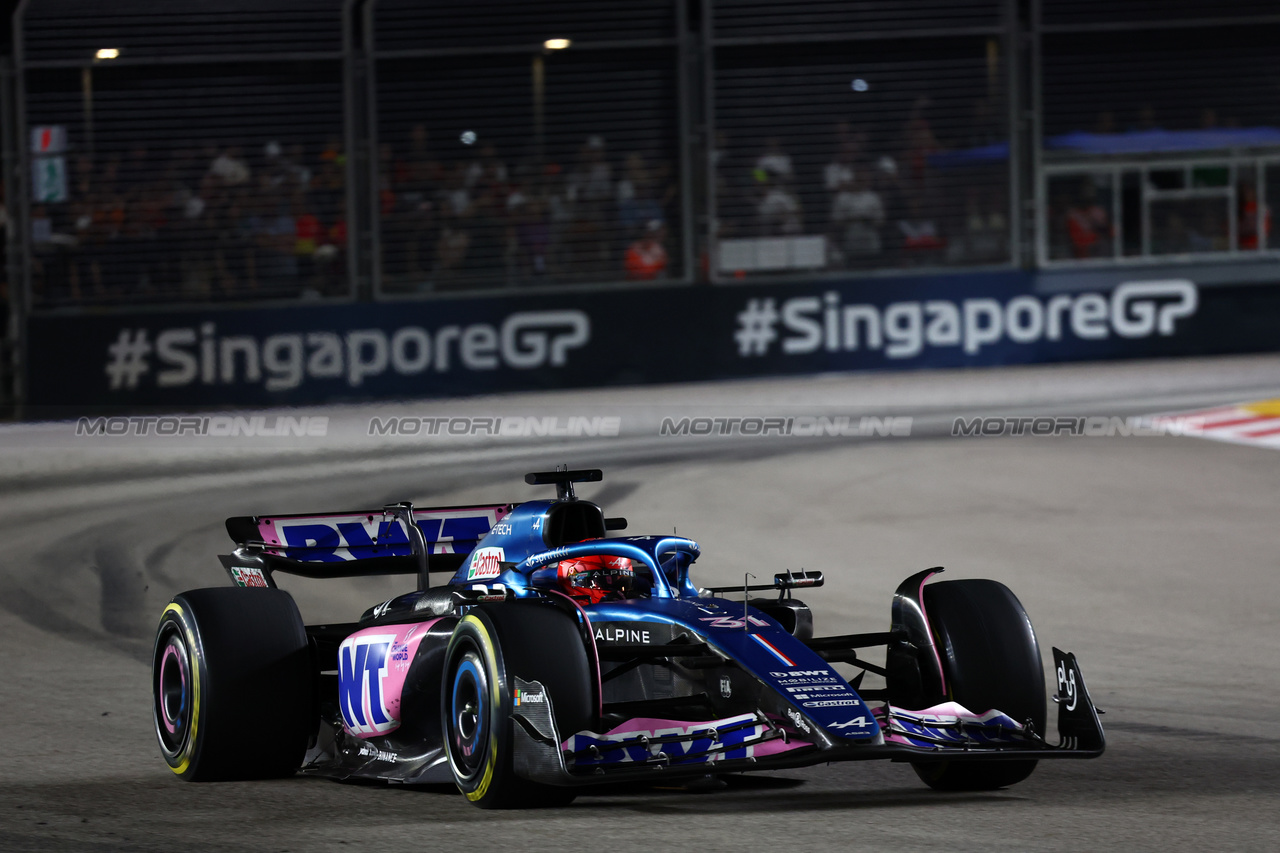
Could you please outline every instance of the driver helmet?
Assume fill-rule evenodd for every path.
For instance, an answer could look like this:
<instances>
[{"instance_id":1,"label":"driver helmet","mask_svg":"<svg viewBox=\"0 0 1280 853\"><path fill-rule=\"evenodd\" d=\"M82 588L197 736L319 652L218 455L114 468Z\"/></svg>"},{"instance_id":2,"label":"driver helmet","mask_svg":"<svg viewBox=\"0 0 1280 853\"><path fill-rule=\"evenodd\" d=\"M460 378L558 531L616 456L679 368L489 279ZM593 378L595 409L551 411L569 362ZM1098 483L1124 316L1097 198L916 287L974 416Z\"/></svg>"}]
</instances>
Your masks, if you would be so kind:
<instances>
[{"instance_id":1,"label":"driver helmet","mask_svg":"<svg viewBox=\"0 0 1280 853\"><path fill-rule=\"evenodd\" d=\"M558 565L558 580L563 592L583 603L596 604L606 600L617 600L631 597L635 579L635 571L630 558L601 555L589 555L562 561Z\"/></svg>"}]
</instances>

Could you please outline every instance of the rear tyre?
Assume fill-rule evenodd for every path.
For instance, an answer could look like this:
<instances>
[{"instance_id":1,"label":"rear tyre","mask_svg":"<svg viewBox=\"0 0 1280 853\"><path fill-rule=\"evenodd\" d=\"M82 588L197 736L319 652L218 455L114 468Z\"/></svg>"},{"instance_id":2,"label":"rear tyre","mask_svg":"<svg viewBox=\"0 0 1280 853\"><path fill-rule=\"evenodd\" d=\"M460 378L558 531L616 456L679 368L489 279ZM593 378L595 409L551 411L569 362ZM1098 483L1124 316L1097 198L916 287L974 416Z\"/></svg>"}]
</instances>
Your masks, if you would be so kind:
<instances>
[{"instance_id":1,"label":"rear tyre","mask_svg":"<svg viewBox=\"0 0 1280 853\"><path fill-rule=\"evenodd\" d=\"M576 789L530 782L516 775L513 769L514 736L511 718L513 678L540 682L551 698L557 727L562 737L589 728L594 720L590 662L578 627L571 617L554 606L515 602L474 608L458 622L448 646L442 689L443 737L457 788L479 808L526 808L568 805L576 797Z\"/></svg>"},{"instance_id":2,"label":"rear tyre","mask_svg":"<svg viewBox=\"0 0 1280 853\"><path fill-rule=\"evenodd\" d=\"M1016 596L1003 584L990 580L958 580L925 585L923 601L940 657L947 690L946 697L979 714L997 708L1021 724L1030 719L1038 732L1043 735L1046 717L1046 695L1039 647L1031 622ZM1036 767L1036 760L911 762L918 776L933 789L955 791L993 790L1025 780Z\"/></svg>"},{"instance_id":3,"label":"rear tyre","mask_svg":"<svg viewBox=\"0 0 1280 853\"><path fill-rule=\"evenodd\" d=\"M300 765L316 722L313 710L313 682L309 646L301 618L293 599L284 590L233 588L196 589L177 595L161 614L153 654L153 717L163 758L176 775L188 781L219 781L276 777L292 775Z\"/></svg>"}]
</instances>

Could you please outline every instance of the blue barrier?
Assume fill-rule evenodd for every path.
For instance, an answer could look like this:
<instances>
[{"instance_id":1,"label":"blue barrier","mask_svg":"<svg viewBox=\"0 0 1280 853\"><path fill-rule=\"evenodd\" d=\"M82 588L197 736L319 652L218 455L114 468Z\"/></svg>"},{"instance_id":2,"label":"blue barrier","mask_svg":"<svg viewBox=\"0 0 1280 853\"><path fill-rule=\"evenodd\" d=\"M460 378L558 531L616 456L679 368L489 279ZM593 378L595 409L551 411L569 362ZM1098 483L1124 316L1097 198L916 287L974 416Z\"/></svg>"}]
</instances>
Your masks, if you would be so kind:
<instances>
[{"instance_id":1,"label":"blue barrier","mask_svg":"<svg viewBox=\"0 0 1280 853\"><path fill-rule=\"evenodd\" d=\"M1167 270L1118 274L1116 281L1087 289L1057 286L1049 293L1031 273L1011 272L781 285L708 286L342 305L299 305L30 318L27 370L28 403L37 406L117 406L296 405L329 401L444 396L536 389L652 383L852 370L931 368L1275 350L1280 348L1280 284L1203 285Z\"/></svg>"}]
</instances>

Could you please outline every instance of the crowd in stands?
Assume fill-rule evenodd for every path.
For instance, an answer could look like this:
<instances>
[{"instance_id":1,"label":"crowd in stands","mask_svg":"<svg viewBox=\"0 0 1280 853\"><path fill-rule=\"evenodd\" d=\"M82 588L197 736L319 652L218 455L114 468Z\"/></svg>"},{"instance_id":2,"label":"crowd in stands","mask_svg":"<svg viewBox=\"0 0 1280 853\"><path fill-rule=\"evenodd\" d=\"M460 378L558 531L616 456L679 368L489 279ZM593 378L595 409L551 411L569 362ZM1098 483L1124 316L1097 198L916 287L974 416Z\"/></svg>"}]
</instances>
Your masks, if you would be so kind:
<instances>
[{"instance_id":1,"label":"crowd in stands","mask_svg":"<svg viewBox=\"0 0 1280 853\"><path fill-rule=\"evenodd\" d=\"M307 146L289 140L98 151L70 156L67 201L32 205L33 279L37 302L197 301L340 295L348 292L346 159L337 138ZM384 134L377 151L377 226L374 256L385 292L408 293L651 280L682 276L680 179L671 161L648 150L614 150L602 134L589 135L554 157L518 156L472 134L435 146L424 123ZM721 131L711 156L717 187L716 237L825 236L825 269L857 269L997 261L1008 257L1006 166L941 177L929 158L943 149L927 118L931 103L924 97L916 103L895 140L874 151L865 132L846 121L834 125L824 166L794 160L781 137L735 143ZM694 274L705 278L712 264L709 249L700 241Z\"/></svg>"},{"instance_id":2,"label":"crowd in stands","mask_svg":"<svg viewBox=\"0 0 1280 853\"><path fill-rule=\"evenodd\" d=\"M719 133L713 159L717 169L718 234L721 238L762 237L820 234L826 236L826 269L858 269L1002 261L1008 257L1008 191L1006 163L982 164L945 174L931 163L931 157L945 151L927 117L931 105L928 98L917 99L897 138L875 151L868 133L848 122L836 123L830 142L831 158L820 168L799 168L780 137L769 137L751 160L746 159L726 133ZM965 142L978 145L999 141L998 129L989 136ZM974 121L973 129L984 129L989 123Z\"/></svg>"},{"instance_id":3,"label":"crowd in stands","mask_svg":"<svg viewBox=\"0 0 1280 853\"><path fill-rule=\"evenodd\" d=\"M602 135L589 135L571 156L557 160L526 158L512 162L504 158L497 145L481 140L472 142L474 156L443 158L435 153L426 127L414 125L403 148L383 143L379 153L382 272L389 291L441 290L548 283L598 283L624 279L655 280L672 276L671 222L678 209L678 182L669 162L635 151L616 158Z\"/></svg>"},{"instance_id":4,"label":"crowd in stands","mask_svg":"<svg viewBox=\"0 0 1280 853\"><path fill-rule=\"evenodd\" d=\"M272 141L254 149L238 146L189 146L157 151L140 146L127 151L72 158L66 202L37 204L32 206L33 278L37 301L157 301L179 298L207 300L330 294L346 291L345 159L336 139L315 151Z\"/></svg>"},{"instance_id":5,"label":"crowd in stands","mask_svg":"<svg viewBox=\"0 0 1280 853\"><path fill-rule=\"evenodd\" d=\"M32 204L33 278L37 302L168 301L343 295L348 292L347 163L339 139L305 147L291 141L100 152L70 157L67 202ZM656 280L682 276L680 179L670 161L647 150L613 150L604 135L590 134L557 157L512 156L490 140L465 137L436 148L424 124L386 135L377 152L377 250L374 254L386 293L406 293ZM837 122L825 139L806 140L800 159L782 136L739 140L720 130L709 158L715 180L714 233L718 239L824 236L823 270L858 270L1003 262L1009 255L1007 159L941 169L934 160L947 149L930 124L930 100L918 99L896 134L871 135L850 121ZM1050 258L1112 258L1121 229L1129 256L1141 222L1113 223L1113 193L1110 179L1075 176L1049 181ZM1211 200L1161 208L1151 222L1152 254L1229 250L1225 206ZM1260 209L1254 180L1244 175L1236 188L1237 249L1255 249L1270 229L1270 211ZM950 145L976 149L1004 141L994 115L979 102L968 139ZM706 244L696 244L694 276L706 277L713 262ZM1225 185L1226 177L1206 168L1194 177L1194 187ZM1094 133L1118 133L1113 116L1104 112ZM1155 127L1153 112L1143 109L1135 127ZM1124 217L1137 209L1125 195Z\"/></svg>"},{"instance_id":6,"label":"crowd in stands","mask_svg":"<svg viewBox=\"0 0 1280 853\"><path fill-rule=\"evenodd\" d=\"M48 301L224 299L339 295L348 292L345 157L336 139L317 150L271 141L259 147L242 146L186 148L161 153L142 148L105 157L99 169L87 155L73 160L67 202L32 206L36 298ZM590 135L567 162L505 161L496 146L481 140L448 158L436 155L426 128L417 124L400 146L390 141L379 146L377 194L381 272L387 292L418 292L530 285L664 279L672 274L671 220L677 206L678 182L669 163L631 151L616 164L602 135Z\"/></svg>"}]
</instances>

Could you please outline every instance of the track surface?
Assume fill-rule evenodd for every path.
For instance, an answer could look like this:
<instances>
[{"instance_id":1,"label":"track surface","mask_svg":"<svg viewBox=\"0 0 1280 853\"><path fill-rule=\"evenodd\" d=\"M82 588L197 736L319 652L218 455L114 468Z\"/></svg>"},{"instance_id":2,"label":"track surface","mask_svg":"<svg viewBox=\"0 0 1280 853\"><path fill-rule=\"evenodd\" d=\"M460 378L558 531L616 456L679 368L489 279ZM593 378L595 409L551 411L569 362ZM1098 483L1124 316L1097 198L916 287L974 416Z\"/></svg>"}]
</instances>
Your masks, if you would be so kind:
<instances>
[{"instance_id":1,"label":"track surface","mask_svg":"<svg viewBox=\"0 0 1280 853\"><path fill-rule=\"evenodd\" d=\"M1280 849L1280 615L1280 553L1276 541L1280 453L1184 437L955 439L923 429L907 440L613 442L387 456L349 465L302 456L255 477L225 455L188 461L180 478L138 463L136 476L122 476L107 458L79 463L83 482L32 483L30 464L5 467L25 488L0 492L0 529L7 555L0 569L0 713L5 721L5 750L0 765L0 848L18 850L287 850L416 849L766 850ZM408 497L419 504L528 499L521 474L562 461L605 468L606 483L581 493L630 518L632 531L679 529L702 543L701 580L722 585L789 567L823 569L829 585L810 594L820 634L882 630L897 581L922 567L944 564L950 577L992 577L1011 585L1028 610L1046 651L1052 644L1076 652L1109 734L1109 752L1099 761L1043 763L1027 783L986 795L941 795L928 790L902 765L863 762L732 778L706 792L647 789L583 796L570 809L484 814L447 790L408 790L303 779L216 785L183 785L166 770L153 742L147 663L154 619L170 595L185 588L226 583L213 555L228 547L221 520L231 514L365 507ZM1132 411L1136 391L1187 396L1207 405L1280 390L1280 360L1249 360L1047 369L924 377L896 406L908 414L932 400L946 407L1006 380L1005 397L976 403L1053 402L1053 387L1092 387L1111 411ZM403 578L290 585L309 621L346 618L401 589ZM809 403L829 379L708 389L721 404ZM10 446L39 452L29 436L9 434ZM652 390L614 398L641 406ZM844 379L844 390L856 397L859 380Z\"/></svg>"}]
</instances>

